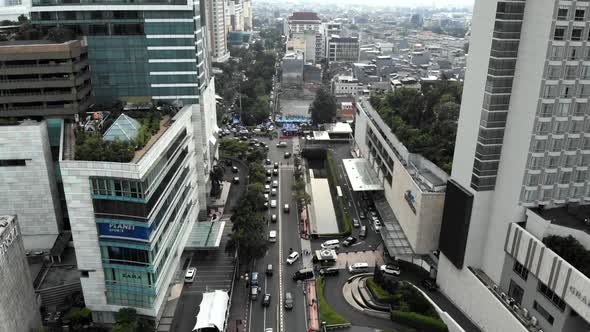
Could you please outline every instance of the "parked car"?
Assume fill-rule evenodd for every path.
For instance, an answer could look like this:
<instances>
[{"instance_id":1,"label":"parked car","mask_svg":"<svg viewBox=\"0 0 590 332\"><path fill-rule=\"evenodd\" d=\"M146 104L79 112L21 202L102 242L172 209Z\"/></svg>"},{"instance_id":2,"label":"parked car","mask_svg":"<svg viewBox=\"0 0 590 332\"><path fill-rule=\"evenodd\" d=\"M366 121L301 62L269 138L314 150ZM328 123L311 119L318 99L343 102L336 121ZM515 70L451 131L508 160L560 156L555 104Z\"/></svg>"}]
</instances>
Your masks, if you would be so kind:
<instances>
[{"instance_id":1,"label":"parked car","mask_svg":"<svg viewBox=\"0 0 590 332\"><path fill-rule=\"evenodd\" d=\"M239 184L240 180L239 181L239 177L234 177L233 180L234 185L235 184Z\"/></svg>"},{"instance_id":2,"label":"parked car","mask_svg":"<svg viewBox=\"0 0 590 332\"><path fill-rule=\"evenodd\" d=\"M272 186L273 188L277 188L278 186L279 185L277 180L273 180L275 181L272 181Z\"/></svg>"},{"instance_id":3,"label":"parked car","mask_svg":"<svg viewBox=\"0 0 590 332\"><path fill-rule=\"evenodd\" d=\"M421 283L425 289L426 288L429 291L433 292L437 290L438 290L438 286L434 280L430 278L426 278L428 279L423 279Z\"/></svg>"},{"instance_id":4,"label":"parked car","mask_svg":"<svg viewBox=\"0 0 590 332\"><path fill-rule=\"evenodd\" d=\"M268 176L266 179L266 183L269 184L272 182L272 177Z\"/></svg>"},{"instance_id":5,"label":"parked car","mask_svg":"<svg viewBox=\"0 0 590 332\"><path fill-rule=\"evenodd\" d=\"M285 152L284 154L284 158L287 159L291 157L291 153L289 152Z\"/></svg>"},{"instance_id":6,"label":"parked car","mask_svg":"<svg viewBox=\"0 0 590 332\"><path fill-rule=\"evenodd\" d=\"M299 253L295 251L288 256L287 261L286 259L287 264L291 265L296 261L297 261L299 257Z\"/></svg>"},{"instance_id":7,"label":"parked car","mask_svg":"<svg viewBox=\"0 0 590 332\"><path fill-rule=\"evenodd\" d=\"M334 267L329 267L331 268L324 268L320 269L319 273L323 276L327 276L338 275L339 273L339 269Z\"/></svg>"},{"instance_id":8,"label":"parked car","mask_svg":"<svg viewBox=\"0 0 590 332\"><path fill-rule=\"evenodd\" d=\"M276 208L277 204L277 201L275 200L271 200L270 204L271 208Z\"/></svg>"},{"instance_id":9,"label":"parked car","mask_svg":"<svg viewBox=\"0 0 590 332\"><path fill-rule=\"evenodd\" d=\"M277 190L276 188L272 188L271 190L271 194L272 196L276 196L277 194Z\"/></svg>"},{"instance_id":10,"label":"parked car","mask_svg":"<svg viewBox=\"0 0 590 332\"><path fill-rule=\"evenodd\" d=\"M266 159L265 162L266 165L271 165L272 163L272 161L270 159Z\"/></svg>"},{"instance_id":11,"label":"parked car","mask_svg":"<svg viewBox=\"0 0 590 332\"><path fill-rule=\"evenodd\" d=\"M353 244L357 242L357 238L351 236L349 237L348 237L342 242L343 246L347 247L352 245Z\"/></svg>"},{"instance_id":12,"label":"parked car","mask_svg":"<svg viewBox=\"0 0 590 332\"><path fill-rule=\"evenodd\" d=\"M354 218L353 219L353 227L358 228L360 227L360 223L358 219Z\"/></svg>"},{"instance_id":13,"label":"parked car","mask_svg":"<svg viewBox=\"0 0 590 332\"><path fill-rule=\"evenodd\" d=\"M268 307L270 304L271 298L271 294L267 293L266 293L263 298L262 305L266 307Z\"/></svg>"},{"instance_id":14,"label":"parked car","mask_svg":"<svg viewBox=\"0 0 590 332\"><path fill-rule=\"evenodd\" d=\"M196 275L196 268L192 267L188 269L185 274L185 279L184 279L186 283L191 283L193 282Z\"/></svg>"},{"instance_id":15,"label":"parked car","mask_svg":"<svg viewBox=\"0 0 590 332\"><path fill-rule=\"evenodd\" d=\"M366 217L365 213L361 211L359 213L359 218L361 219L365 219Z\"/></svg>"},{"instance_id":16,"label":"parked car","mask_svg":"<svg viewBox=\"0 0 590 332\"><path fill-rule=\"evenodd\" d=\"M271 217L271 222L275 223L276 221L277 223L277 216L276 214L272 214Z\"/></svg>"},{"instance_id":17,"label":"parked car","mask_svg":"<svg viewBox=\"0 0 590 332\"><path fill-rule=\"evenodd\" d=\"M279 163L277 162L275 162L273 166L274 169L278 169L279 167Z\"/></svg>"},{"instance_id":18,"label":"parked car","mask_svg":"<svg viewBox=\"0 0 590 332\"><path fill-rule=\"evenodd\" d=\"M273 174L274 176L278 176L279 172L278 173L278 169L273 169Z\"/></svg>"},{"instance_id":19,"label":"parked car","mask_svg":"<svg viewBox=\"0 0 590 332\"><path fill-rule=\"evenodd\" d=\"M359 238L361 239L365 239L367 235L367 226L363 225L364 226L361 226L359 233Z\"/></svg>"},{"instance_id":20,"label":"parked car","mask_svg":"<svg viewBox=\"0 0 590 332\"><path fill-rule=\"evenodd\" d=\"M380 270L385 274L393 275L398 276L401 274L401 270L400 270L399 266L391 264L386 264L388 265L382 265L380 266Z\"/></svg>"},{"instance_id":21,"label":"parked car","mask_svg":"<svg viewBox=\"0 0 590 332\"><path fill-rule=\"evenodd\" d=\"M280 141L280 142L276 144L276 146L281 148L282 147L287 147L287 142L283 141Z\"/></svg>"},{"instance_id":22,"label":"parked car","mask_svg":"<svg viewBox=\"0 0 590 332\"><path fill-rule=\"evenodd\" d=\"M272 174L272 171L270 170L266 170L266 174L269 178Z\"/></svg>"}]
</instances>

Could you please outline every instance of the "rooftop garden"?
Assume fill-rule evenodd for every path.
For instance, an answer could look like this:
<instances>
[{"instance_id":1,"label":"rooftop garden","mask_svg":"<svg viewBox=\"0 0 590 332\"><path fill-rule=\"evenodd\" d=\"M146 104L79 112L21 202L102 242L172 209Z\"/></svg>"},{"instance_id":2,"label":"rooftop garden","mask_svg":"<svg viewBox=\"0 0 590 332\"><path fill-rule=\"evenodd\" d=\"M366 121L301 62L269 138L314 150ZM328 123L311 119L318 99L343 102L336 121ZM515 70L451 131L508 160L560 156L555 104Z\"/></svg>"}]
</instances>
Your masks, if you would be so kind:
<instances>
[{"instance_id":1,"label":"rooftop garden","mask_svg":"<svg viewBox=\"0 0 590 332\"><path fill-rule=\"evenodd\" d=\"M176 111L174 107L167 105L152 106L151 109L143 111L131 111L123 112L123 103L118 103L110 106L100 105L93 108L92 112L98 112L106 117L98 120L91 120L83 127L77 128L76 133L75 160L118 162L126 163L132 161L136 152L144 148L150 140L160 129L162 120L167 114L171 115ZM104 135L115 122L122 113L136 121L139 125L131 139L120 139L108 140L104 139Z\"/></svg>"},{"instance_id":2,"label":"rooftop garden","mask_svg":"<svg viewBox=\"0 0 590 332\"><path fill-rule=\"evenodd\" d=\"M452 162L462 91L462 84L442 78L433 87L425 89L420 92L413 89L405 88L397 89L384 95L371 96L370 100L371 104L380 115L384 122L388 124L396 136L406 147L410 152L421 154L449 174L452 168Z\"/></svg>"},{"instance_id":3,"label":"rooftop garden","mask_svg":"<svg viewBox=\"0 0 590 332\"><path fill-rule=\"evenodd\" d=\"M590 278L590 251L585 248L579 241L572 236L563 237L554 235L552 236L548 236L543 239L543 243L552 250L586 276Z\"/></svg>"}]
</instances>

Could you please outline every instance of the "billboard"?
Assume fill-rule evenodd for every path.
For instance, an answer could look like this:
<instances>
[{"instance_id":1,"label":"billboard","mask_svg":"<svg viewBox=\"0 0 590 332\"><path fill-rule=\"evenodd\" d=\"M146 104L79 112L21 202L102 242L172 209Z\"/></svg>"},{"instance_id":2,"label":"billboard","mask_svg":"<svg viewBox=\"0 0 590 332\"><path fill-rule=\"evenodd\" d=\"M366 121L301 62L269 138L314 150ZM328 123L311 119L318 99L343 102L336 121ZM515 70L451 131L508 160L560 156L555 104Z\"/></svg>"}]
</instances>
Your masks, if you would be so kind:
<instances>
[{"instance_id":1,"label":"billboard","mask_svg":"<svg viewBox=\"0 0 590 332\"><path fill-rule=\"evenodd\" d=\"M134 224L120 223L121 222L109 221L111 222L98 223L98 228L100 236L116 237L133 238L133 239L148 240L153 230L151 226L146 225L146 227Z\"/></svg>"}]
</instances>

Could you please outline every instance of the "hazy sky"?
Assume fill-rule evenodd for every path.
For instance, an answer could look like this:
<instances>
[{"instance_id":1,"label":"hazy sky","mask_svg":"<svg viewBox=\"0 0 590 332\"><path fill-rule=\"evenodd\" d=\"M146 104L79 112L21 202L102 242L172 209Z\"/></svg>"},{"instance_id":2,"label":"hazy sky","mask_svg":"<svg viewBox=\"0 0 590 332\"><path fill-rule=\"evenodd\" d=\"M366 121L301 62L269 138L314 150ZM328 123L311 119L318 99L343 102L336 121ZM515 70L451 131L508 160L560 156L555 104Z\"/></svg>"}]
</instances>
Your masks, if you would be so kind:
<instances>
[{"instance_id":1,"label":"hazy sky","mask_svg":"<svg viewBox=\"0 0 590 332\"><path fill-rule=\"evenodd\" d=\"M310 4L317 1L318 4L337 3L342 4L351 3L365 3L368 5L394 7L420 7L427 6L429 7L433 6L437 7L458 6L465 6L472 7L475 0L369 0L368 4L366 0L268 0L266 1L285 3L303 3Z\"/></svg>"}]
</instances>

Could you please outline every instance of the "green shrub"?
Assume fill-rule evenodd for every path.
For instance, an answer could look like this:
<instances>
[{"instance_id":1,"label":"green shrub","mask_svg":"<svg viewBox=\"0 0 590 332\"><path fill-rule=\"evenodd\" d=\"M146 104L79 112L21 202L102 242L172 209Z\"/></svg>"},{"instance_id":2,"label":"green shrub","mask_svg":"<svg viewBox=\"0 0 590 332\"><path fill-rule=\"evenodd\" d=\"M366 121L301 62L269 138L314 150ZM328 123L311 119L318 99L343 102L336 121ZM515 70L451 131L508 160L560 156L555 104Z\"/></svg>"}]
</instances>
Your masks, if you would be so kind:
<instances>
[{"instance_id":1,"label":"green shrub","mask_svg":"<svg viewBox=\"0 0 590 332\"><path fill-rule=\"evenodd\" d=\"M385 303L391 303L394 299L393 295L384 289L379 285L376 283L372 277L366 279L366 284L373 296L375 296L375 297L378 302Z\"/></svg>"},{"instance_id":2,"label":"green shrub","mask_svg":"<svg viewBox=\"0 0 590 332\"><path fill-rule=\"evenodd\" d=\"M447 332L448 330L447 326L442 320L412 312L406 312L395 310L391 310L391 317L392 321L408 326L415 328L423 332Z\"/></svg>"}]
</instances>

